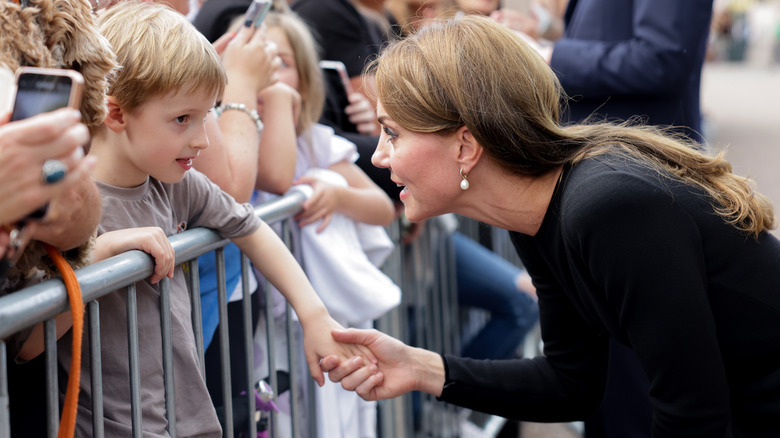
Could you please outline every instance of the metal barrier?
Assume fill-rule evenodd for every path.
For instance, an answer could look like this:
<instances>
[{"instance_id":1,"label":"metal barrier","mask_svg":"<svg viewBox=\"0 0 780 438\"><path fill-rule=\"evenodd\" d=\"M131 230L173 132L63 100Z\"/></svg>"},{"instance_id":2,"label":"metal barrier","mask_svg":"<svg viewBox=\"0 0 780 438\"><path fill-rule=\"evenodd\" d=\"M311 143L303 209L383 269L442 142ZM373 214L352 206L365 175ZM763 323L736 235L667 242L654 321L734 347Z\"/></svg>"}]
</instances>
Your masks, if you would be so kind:
<instances>
[{"instance_id":1,"label":"metal barrier","mask_svg":"<svg viewBox=\"0 0 780 438\"><path fill-rule=\"evenodd\" d=\"M459 352L460 325L454 274L454 258L448 234L452 232L429 223L426 231L415 244L397 247L382 269L403 289L402 305L375 322L377 328L409 344L444 353ZM85 327L91 352L100 352L98 298L121 288L127 289L128 328L131 400L133 436L141 436L143 420L140 407L139 353L134 283L149 277L155 268L152 258L141 251L130 251L76 271L87 308ZM48 437L56 437L59 418L56 329L53 317L69 309L66 290L61 280L53 279L0 298L0 339L40 322L45 324L47 407ZM220 324L216 336L220 337L223 397L226 412L232 412L227 321L227 305L222 247L228 242L209 229L192 229L169 238L176 252L176 264L187 263L193 312L192 319L202 372L204 367L197 257L211 250L217 250L217 263ZM437 401L426 394L408 394L393 400L381 401L378 406L379 436L383 438L406 437L454 437L460 435L457 426L464 410ZM298 190L290 190L286 195L257 207L256 214L268 223L280 222L288 227L282 236L290 249L289 219L300 210L306 196ZM170 322L167 280L163 280L161 290L164 376L167 412L174 412ZM293 392L290 430L293 437L316 436L311 400L296 400ZM104 437L102 417L101 359L99 353L90 356L93 400L93 437ZM10 437L9 400L6 363L6 343L0 340L0 438ZM291 367L298 364L294 333L297 322L292 321L288 304L286 334L289 347L286 353ZM276 394L278 388L275 369L276 357L274 342L267 342L270 384ZM244 333L252 333L250 293L245 285L243 301ZM267 341L277 338L271 306L267 304L265 314ZM401 224L397 222L387 228L394 242L400 241ZM279 437L279 419L272 412L270 436ZM224 436L233 437L232 415L225 415ZM297 424L301 407L310 411L305 425ZM247 429L252 437L257 436L254 416L250 415ZM254 376L253 354L247 354L247 373ZM176 437L175 416L168 415L170 435ZM246 256L242 260L242 275L246 278L251 272ZM247 400L249 412L255 412L255 399L250 396ZM252 335L245 337L247 351L252 351ZM271 288L266 287L266 303L272 303ZM254 388L251 378L246 394L253 394ZM302 384L293 380L292 387ZM297 373L289 372L292 380Z\"/></svg>"},{"instance_id":2,"label":"metal barrier","mask_svg":"<svg viewBox=\"0 0 780 438\"><path fill-rule=\"evenodd\" d=\"M16 332L41 322L45 324L45 342L48 436L56 437L59 418L56 329L53 316L68 310L67 292L61 279L53 279L0 298L0 402L0 437L10 437L9 400L6 362L7 358L5 339ZM82 289L83 301L87 303L86 324L91 352L100 351L98 317L99 307L97 299L120 288L127 289L128 327L128 359L130 366L131 407L134 436L141 436L140 379L138 372L139 355L137 329L137 320L134 283L149 277L153 273L154 263L151 257L141 251L130 251L77 270L76 275ZM220 249L228 242L213 231L200 228L169 237L176 254L176 264L188 263L193 313L193 323L201 364L203 364L203 342L201 328L197 260L197 256L216 249L221 286L219 290L220 336L226 340L226 295L224 281L224 260ZM162 310L161 327L163 335L163 367L166 396L166 408L169 413L175 412L174 407L172 367L172 341L170 337L170 308L167 278L161 282L160 306ZM291 190L288 194L255 209L256 214L267 222L272 223L290 218L300 210L306 196L301 191ZM90 358L93 401L93 437L103 437L101 363L99 354L92 354ZM232 412L229 383L223 392L228 412ZM229 369L229 349L221 350L223 369ZM168 415L170 436L176 436L175 415ZM249 310L249 292L244 290L245 316ZM225 436L232 437L232 425L226 426ZM248 398L252 413L255 409L253 396ZM250 421L249 429L254 434L255 423ZM243 269L243 276L249 275L250 269ZM251 333L247 324L250 319L246 318L245 329ZM271 384L275 391L276 385L272 375ZM248 393L252 395L254 388L249 386ZM232 421L232 416L226 415L228 423ZM229 372L223 381L229 382Z\"/></svg>"}]
</instances>

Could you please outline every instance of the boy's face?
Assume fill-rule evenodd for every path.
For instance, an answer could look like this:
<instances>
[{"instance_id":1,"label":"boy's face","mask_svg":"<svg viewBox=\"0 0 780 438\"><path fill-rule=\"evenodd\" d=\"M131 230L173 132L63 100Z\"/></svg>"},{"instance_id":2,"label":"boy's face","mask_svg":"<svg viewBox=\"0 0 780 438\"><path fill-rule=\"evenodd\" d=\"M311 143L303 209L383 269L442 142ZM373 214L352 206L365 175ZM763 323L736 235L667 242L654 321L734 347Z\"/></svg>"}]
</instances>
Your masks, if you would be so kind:
<instances>
[{"instance_id":1,"label":"boy's face","mask_svg":"<svg viewBox=\"0 0 780 438\"><path fill-rule=\"evenodd\" d=\"M183 92L179 91L153 97L125 115L127 143L122 144L127 165L125 179L129 183L128 187L143 183L148 175L166 183L175 183L182 180L186 171L192 168L194 160L209 143L206 133L205 120L208 113L215 105L215 96L202 91Z\"/></svg>"}]
</instances>

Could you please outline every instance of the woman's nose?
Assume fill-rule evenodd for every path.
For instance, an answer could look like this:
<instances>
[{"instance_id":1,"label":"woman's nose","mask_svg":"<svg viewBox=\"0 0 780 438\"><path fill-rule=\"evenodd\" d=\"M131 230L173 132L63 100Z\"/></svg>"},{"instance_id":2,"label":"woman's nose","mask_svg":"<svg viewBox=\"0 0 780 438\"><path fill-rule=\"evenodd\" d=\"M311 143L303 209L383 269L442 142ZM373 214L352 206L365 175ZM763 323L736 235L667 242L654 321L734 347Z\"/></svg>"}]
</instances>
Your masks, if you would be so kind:
<instances>
[{"instance_id":1,"label":"woman's nose","mask_svg":"<svg viewBox=\"0 0 780 438\"><path fill-rule=\"evenodd\" d=\"M381 168L388 168L389 166L388 160L389 156L386 151L386 146L384 146L385 143L381 137L378 144L372 156L371 161L374 166Z\"/></svg>"}]
</instances>

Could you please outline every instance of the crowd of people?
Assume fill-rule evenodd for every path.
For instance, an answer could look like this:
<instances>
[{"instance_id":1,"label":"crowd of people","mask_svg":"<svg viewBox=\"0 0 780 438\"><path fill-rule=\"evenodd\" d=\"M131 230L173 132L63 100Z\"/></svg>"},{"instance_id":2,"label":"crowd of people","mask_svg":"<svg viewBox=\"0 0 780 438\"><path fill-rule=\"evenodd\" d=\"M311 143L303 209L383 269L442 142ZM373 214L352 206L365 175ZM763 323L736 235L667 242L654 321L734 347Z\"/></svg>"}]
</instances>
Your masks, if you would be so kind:
<instances>
[{"instance_id":1,"label":"crowd of people","mask_svg":"<svg viewBox=\"0 0 780 438\"><path fill-rule=\"evenodd\" d=\"M528 0L506 8L497 0L275 0L261 27L242 20L251 0L101 1L31 0L0 2L0 16L18 25L0 50L0 67L11 73L22 64L77 69L88 78L80 111L65 108L11 123L5 107L0 117L0 293L4 295L56 274L35 245L51 244L77 267L135 249L154 258L154 274L137 285L144 436L168 436L162 361L159 292L162 279L170 287L177 436L222 436L225 425L219 360L217 263L214 252L199 258L206 380L200 367L187 284L168 237L194 227L206 227L233 241L225 249L232 393L239 395L256 376L246 369L241 304L244 289L251 291L252 325L257 325L265 281L296 310L309 372L319 385L315 393L318 437L377 437L376 401L420 390L449 403L522 421L586 421L586 437L772 437L780 427L780 295L780 242L768 232L777 223L771 204L722 157L708 154L701 133L699 91L713 1ZM452 228L447 232L454 254L460 306L488 310L488 323L454 356L406 345L371 328L373 321L401 303L401 289L379 269L394 246L413 242L427 222L455 213L507 231L524 265L520 269ZM125 292L117 291L100 299L101 354L103 365L103 423L107 436L131 435ZM11 400L13 435L35 436L43 425L30 420L45 408L41 390L30 389L43 346L40 325L8 338ZM272 228L253 215L253 205L284 193L294 186L305 186L310 196L296 218L302 268ZM57 319L59 369L81 376L75 435L93 436L89 361L72 370L70 318L68 312ZM540 322L545 354L534 358L519 358L518 347L535 323ZM339 61L347 71L346 96L321 70L319 60ZM402 216L409 224L400 242L392 242L383 228ZM256 271L242 284L241 253L248 256ZM45 163L57 162L65 178L48 178ZM46 203L49 212L38 221L28 215ZM235 421L235 435L244 436L246 423Z\"/></svg>"}]
</instances>

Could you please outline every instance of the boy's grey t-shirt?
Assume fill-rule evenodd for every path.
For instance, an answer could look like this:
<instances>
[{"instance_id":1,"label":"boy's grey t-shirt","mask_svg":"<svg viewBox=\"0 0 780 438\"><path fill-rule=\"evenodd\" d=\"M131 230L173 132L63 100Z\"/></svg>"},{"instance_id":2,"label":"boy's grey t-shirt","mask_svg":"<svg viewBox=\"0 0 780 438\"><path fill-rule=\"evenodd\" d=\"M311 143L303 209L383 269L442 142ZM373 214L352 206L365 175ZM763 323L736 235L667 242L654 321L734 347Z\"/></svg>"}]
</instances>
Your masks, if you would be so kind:
<instances>
[{"instance_id":1,"label":"boy's grey t-shirt","mask_svg":"<svg viewBox=\"0 0 780 438\"><path fill-rule=\"evenodd\" d=\"M250 204L239 204L199 172L190 169L180 183L165 184L150 177L142 186L131 188L120 188L98 183L102 198L103 214L98 233L137 227L159 227L169 236L190 228L205 227L214 229L226 238L242 237L255 231L261 224ZM170 282L170 293L177 434L182 437L196 436L221 437L221 429L200 371L191 321L190 299L182 267L178 265ZM131 436L131 416L127 338L126 291L123 289L107 295L99 300L103 380L103 403L105 436ZM168 437L165 406L160 325L159 286L143 281L137 283L138 323L142 410L144 437ZM80 436L92 436L92 403L88 357L85 352L82 362L81 387L76 434ZM70 333L62 339L67 347L58 347L60 363L67 371L70 365ZM85 338L84 349L89 348Z\"/></svg>"}]
</instances>

